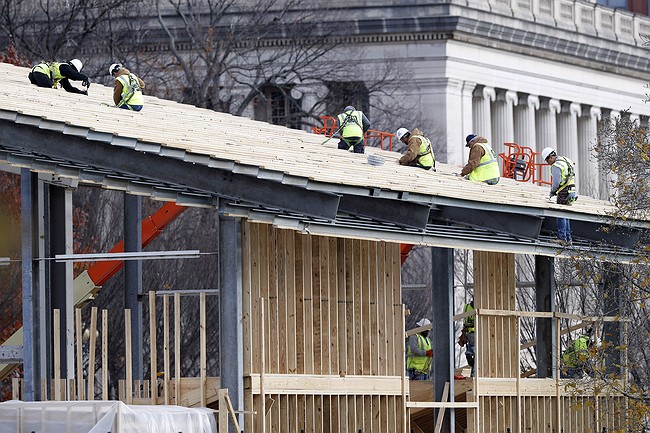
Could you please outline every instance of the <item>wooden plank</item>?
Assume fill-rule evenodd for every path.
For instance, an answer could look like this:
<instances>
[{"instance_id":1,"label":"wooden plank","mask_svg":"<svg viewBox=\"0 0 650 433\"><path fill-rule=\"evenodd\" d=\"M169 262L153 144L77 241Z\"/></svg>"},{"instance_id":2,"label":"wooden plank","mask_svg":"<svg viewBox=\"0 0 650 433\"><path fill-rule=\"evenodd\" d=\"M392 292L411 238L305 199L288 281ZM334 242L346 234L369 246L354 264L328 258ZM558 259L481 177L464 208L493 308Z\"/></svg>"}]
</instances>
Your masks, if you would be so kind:
<instances>
[{"instance_id":1,"label":"wooden plank","mask_svg":"<svg viewBox=\"0 0 650 433\"><path fill-rule=\"evenodd\" d=\"M60 400L61 392L60 376L61 368L61 358L60 354L61 344L60 312L59 309L53 309L53 359L54 393L52 400L56 401Z\"/></svg>"},{"instance_id":2,"label":"wooden plank","mask_svg":"<svg viewBox=\"0 0 650 433\"><path fill-rule=\"evenodd\" d=\"M371 344L373 337L371 328L370 309L371 294L370 279L370 257L369 259L370 250L369 241L361 241L360 270L361 288L360 292L361 296L361 320L362 350L362 370L363 374L371 374L371 359L372 357Z\"/></svg>"},{"instance_id":3,"label":"wooden plank","mask_svg":"<svg viewBox=\"0 0 650 433\"><path fill-rule=\"evenodd\" d=\"M440 433L441 431L446 407L442 407L438 412L438 415L436 421L435 429L435 433ZM443 403L447 402L449 393L449 382L446 382L444 386L441 401Z\"/></svg>"},{"instance_id":4,"label":"wooden plank","mask_svg":"<svg viewBox=\"0 0 650 433\"><path fill-rule=\"evenodd\" d=\"M266 231L267 241L267 246L266 251L261 252L265 253L266 265L262 269L266 268L266 272L268 276L267 284L268 314L268 326L267 331L269 344L266 349L269 351L269 362L267 366L272 373L279 373L279 361L280 351L278 343L279 341L279 329L278 322L279 318L278 305L277 270L276 230L271 227L265 231L261 226L260 231L261 238ZM264 275L260 276L263 280Z\"/></svg>"},{"instance_id":5,"label":"wooden plank","mask_svg":"<svg viewBox=\"0 0 650 433\"><path fill-rule=\"evenodd\" d=\"M401 396L404 392L402 379L405 375L395 376L383 376L349 375L345 376L333 375L297 375L275 374L252 374L250 378L250 389L253 394L262 394L262 384L267 394L282 395L286 394L321 395L392 395Z\"/></svg>"},{"instance_id":6,"label":"wooden plank","mask_svg":"<svg viewBox=\"0 0 650 433\"><path fill-rule=\"evenodd\" d=\"M312 236L303 236L303 288L304 310L303 318L304 330L305 374L315 374L314 361L314 356L315 352L313 331L314 321L312 291L312 262L311 258L312 244ZM313 409L313 399L311 402Z\"/></svg>"},{"instance_id":7,"label":"wooden plank","mask_svg":"<svg viewBox=\"0 0 650 433\"><path fill-rule=\"evenodd\" d=\"M243 371L245 377L253 372L252 361L253 344L252 315L251 280L251 254L250 223L244 219L241 224L241 262L242 284L242 327L243 349ZM245 417L245 424L250 425L248 418L252 418L252 414Z\"/></svg>"},{"instance_id":8,"label":"wooden plank","mask_svg":"<svg viewBox=\"0 0 650 433\"><path fill-rule=\"evenodd\" d=\"M297 318L296 295L296 261L295 240L296 234L291 231L287 231L284 253L285 257L286 275L286 291L287 295L286 299L287 323L286 329L287 347L287 371L290 375L298 373L297 350L297 342L303 338L297 338Z\"/></svg>"},{"instance_id":9,"label":"wooden plank","mask_svg":"<svg viewBox=\"0 0 650 433\"><path fill-rule=\"evenodd\" d=\"M378 287L378 273L377 254L378 242L370 242L369 247L369 296L368 294L369 308L368 317L370 322L369 329L369 333L370 349L369 353L370 369L370 374L375 375L379 375L379 347L381 339L378 328L378 304L379 300Z\"/></svg>"},{"instance_id":10,"label":"wooden plank","mask_svg":"<svg viewBox=\"0 0 650 433\"><path fill-rule=\"evenodd\" d=\"M321 362L321 374L331 374L331 364L330 319L330 296L329 265L329 240L325 237L320 237L319 242L319 252L318 256L319 264L320 313L321 349L322 357Z\"/></svg>"},{"instance_id":11,"label":"wooden plank","mask_svg":"<svg viewBox=\"0 0 650 433\"><path fill-rule=\"evenodd\" d=\"M12 400L22 400L21 391L21 389L22 379L13 376L12 381Z\"/></svg>"},{"instance_id":12,"label":"wooden plank","mask_svg":"<svg viewBox=\"0 0 650 433\"><path fill-rule=\"evenodd\" d=\"M329 288L329 324L330 334L329 339L330 361L329 374L340 374L339 335L338 321L339 307L338 297L339 291L339 279L337 238L328 237L329 259L328 268L329 272L328 276Z\"/></svg>"},{"instance_id":13,"label":"wooden plank","mask_svg":"<svg viewBox=\"0 0 650 433\"><path fill-rule=\"evenodd\" d=\"M170 395L169 383L171 370L170 365L170 334L169 311L169 295L165 294L163 296L163 352L164 356L163 363L163 388L165 405L169 405L171 400Z\"/></svg>"},{"instance_id":14,"label":"wooden plank","mask_svg":"<svg viewBox=\"0 0 650 433\"><path fill-rule=\"evenodd\" d=\"M75 328L76 350L76 373L77 395L77 400L85 400L83 369L83 357L82 322L81 309L76 307L75 312Z\"/></svg>"},{"instance_id":15,"label":"wooden plank","mask_svg":"<svg viewBox=\"0 0 650 433\"><path fill-rule=\"evenodd\" d=\"M404 318L404 311L402 302L401 287L401 267L400 248L399 244L394 243L389 245L392 269L391 273L392 277L392 291L393 297L392 301L394 318L392 323L393 335L393 348L392 355L394 358L395 374L403 375L406 370L405 365L405 357Z\"/></svg>"},{"instance_id":16,"label":"wooden plank","mask_svg":"<svg viewBox=\"0 0 650 433\"><path fill-rule=\"evenodd\" d=\"M307 236L296 232L295 237L295 252L294 256L295 264L295 268L294 272L295 276L296 306L296 373L303 374L306 372L305 361L305 336L306 332L305 323L304 274L304 267L303 242Z\"/></svg>"},{"instance_id":17,"label":"wooden plank","mask_svg":"<svg viewBox=\"0 0 650 433\"><path fill-rule=\"evenodd\" d=\"M266 402L267 396L265 387L266 363L266 357L261 355L260 364L260 387L261 403L260 401L261 410L258 416L258 431L262 433L266 432L267 423L266 421L267 415ZM265 298L263 297L258 298L259 308L259 346L262 354L266 353L266 311Z\"/></svg>"},{"instance_id":18,"label":"wooden plank","mask_svg":"<svg viewBox=\"0 0 650 433\"><path fill-rule=\"evenodd\" d=\"M312 273L311 277L312 283L311 287L312 291L313 304L313 333L314 369L314 374L323 374L323 354L322 325L321 310L322 306L321 301L321 288L320 275L321 271L319 258L320 250L320 243L323 237L312 236L311 249L311 269Z\"/></svg>"},{"instance_id":19,"label":"wooden plank","mask_svg":"<svg viewBox=\"0 0 650 433\"><path fill-rule=\"evenodd\" d=\"M348 324L346 317L347 293L347 271L345 243L344 239L339 238L336 240L337 254L337 304L338 302L337 320L339 367L339 373L342 377L348 374L348 338L347 340L348 332L347 330ZM342 403L339 401L339 409Z\"/></svg>"},{"instance_id":20,"label":"wooden plank","mask_svg":"<svg viewBox=\"0 0 650 433\"><path fill-rule=\"evenodd\" d=\"M156 328L157 330L156 311L156 296L154 291L149 291L149 304L150 332L150 380L152 384L156 384L157 372L157 344L156 346L157 339ZM151 398L151 404L156 404L155 393L152 393Z\"/></svg>"},{"instance_id":21,"label":"wooden plank","mask_svg":"<svg viewBox=\"0 0 650 433\"><path fill-rule=\"evenodd\" d=\"M239 425L237 416L233 408L232 403L227 392L226 391L224 398L226 405L227 410L231 417L231 422L232 420L236 432L240 432L242 431Z\"/></svg>"},{"instance_id":22,"label":"wooden plank","mask_svg":"<svg viewBox=\"0 0 650 433\"><path fill-rule=\"evenodd\" d=\"M378 368L378 374L385 375L391 374L387 368L388 344L388 337L390 333L387 328L387 305L386 301L387 297L386 292L386 244L383 242L378 242L378 271L378 294L377 298L378 316L378 335L379 339L378 352L379 363Z\"/></svg>"},{"instance_id":23,"label":"wooden plank","mask_svg":"<svg viewBox=\"0 0 650 433\"><path fill-rule=\"evenodd\" d=\"M345 238L344 242L345 254L345 314L344 318L346 325L346 353L347 357L345 362L347 374L356 374L355 363L355 331L354 292L354 277L355 259L353 247L353 240Z\"/></svg>"},{"instance_id":24,"label":"wooden plank","mask_svg":"<svg viewBox=\"0 0 650 433\"><path fill-rule=\"evenodd\" d=\"M362 308L363 298L362 293L363 289L361 281L362 266L361 247L361 240L353 240L353 260L354 264L353 271L353 283L354 327L354 372L359 375L363 373L363 353L364 343L366 339L363 333L363 323Z\"/></svg>"},{"instance_id":25,"label":"wooden plank","mask_svg":"<svg viewBox=\"0 0 650 433\"><path fill-rule=\"evenodd\" d=\"M108 378L108 369L109 371L108 356L109 349L108 342L108 310L103 308L102 313L102 400L106 401L109 399Z\"/></svg>"},{"instance_id":26,"label":"wooden plank","mask_svg":"<svg viewBox=\"0 0 650 433\"><path fill-rule=\"evenodd\" d=\"M207 376L206 366L207 358L207 348L206 325L206 292L201 292L199 296L200 302L200 324L199 322L200 330L200 366L201 388L201 406L206 408L207 404L206 398Z\"/></svg>"},{"instance_id":27,"label":"wooden plank","mask_svg":"<svg viewBox=\"0 0 650 433\"><path fill-rule=\"evenodd\" d=\"M228 411L226 407L226 398L228 390L226 389L220 389L218 392L218 397L219 407L217 419L218 419L218 432L228 432ZM201 398L203 399L203 395Z\"/></svg>"},{"instance_id":28,"label":"wooden plank","mask_svg":"<svg viewBox=\"0 0 650 433\"><path fill-rule=\"evenodd\" d=\"M125 369L126 375L125 384L126 404L132 404L133 394L133 390L132 365L132 357L130 348L132 343L131 334L131 310L126 308L125 313Z\"/></svg>"},{"instance_id":29,"label":"wooden plank","mask_svg":"<svg viewBox=\"0 0 650 433\"><path fill-rule=\"evenodd\" d=\"M288 232L287 230L279 230L275 229L277 246L276 253L277 297L278 331L276 343L278 347L278 373L288 373L287 367L288 363L287 356L288 356L287 333L287 314L286 259L286 239Z\"/></svg>"},{"instance_id":30,"label":"wooden plank","mask_svg":"<svg viewBox=\"0 0 650 433\"><path fill-rule=\"evenodd\" d=\"M91 319L89 331L89 353L88 376L88 400L95 400L95 364L96 348L97 326L97 307L91 307Z\"/></svg>"},{"instance_id":31,"label":"wooden plank","mask_svg":"<svg viewBox=\"0 0 650 433\"><path fill-rule=\"evenodd\" d=\"M180 391L180 380L182 375L180 358L181 360L180 339L181 310L180 301L180 293L176 292L174 295L174 367L175 387L174 391L175 399L175 404L179 405L181 400Z\"/></svg>"}]
</instances>

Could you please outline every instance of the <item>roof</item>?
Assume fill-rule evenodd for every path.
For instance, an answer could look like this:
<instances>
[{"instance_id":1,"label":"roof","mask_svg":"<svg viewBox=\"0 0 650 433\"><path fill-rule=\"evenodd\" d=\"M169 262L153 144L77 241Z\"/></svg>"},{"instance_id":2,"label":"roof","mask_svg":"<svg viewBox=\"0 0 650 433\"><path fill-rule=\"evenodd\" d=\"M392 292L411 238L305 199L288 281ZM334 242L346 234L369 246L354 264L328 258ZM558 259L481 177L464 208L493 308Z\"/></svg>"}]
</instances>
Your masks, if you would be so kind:
<instances>
[{"instance_id":1,"label":"roof","mask_svg":"<svg viewBox=\"0 0 650 433\"><path fill-rule=\"evenodd\" d=\"M461 239L473 230L487 230L494 235L472 244L474 248L505 250L506 243L512 247L523 239L530 245L521 252L555 255L558 249L540 238L540 231L550 221L545 217L564 216L579 224L585 224L593 230L612 219L607 215L615 209L610 203L582 196L571 208L547 202L548 189L507 179L494 186L468 181L453 175L458 167L437 163L437 173L398 165L400 154L369 147L364 155L337 150L335 138L326 142L323 136L147 96L142 113L112 107L112 88L92 83L89 96L71 94L59 89L38 88L28 82L28 69L0 63L0 160L11 166L23 167L88 184L95 184L186 205L218 206L226 213L254 218L305 231L307 226L330 234L400 242L411 242L447 246L462 246L462 242L438 242L426 233L434 225L461 232L450 239ZM368 165L368 155L379 155L385 163L379 166ZM647 222L637 221L635 225L646 226Z\"/></svg>"}]
</instances>

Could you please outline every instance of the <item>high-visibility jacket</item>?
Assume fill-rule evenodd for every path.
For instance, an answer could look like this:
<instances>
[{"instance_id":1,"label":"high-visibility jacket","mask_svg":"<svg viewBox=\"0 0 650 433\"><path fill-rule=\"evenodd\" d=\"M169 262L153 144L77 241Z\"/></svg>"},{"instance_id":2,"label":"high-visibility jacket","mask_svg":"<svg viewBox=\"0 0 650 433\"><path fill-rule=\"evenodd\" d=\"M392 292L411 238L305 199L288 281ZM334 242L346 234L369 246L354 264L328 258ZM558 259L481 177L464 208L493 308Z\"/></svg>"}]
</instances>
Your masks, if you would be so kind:
<instances>
[{"instance_id":1,"label":"high-visibility jacket","mask_svg":"<svg viewBox=\"0 0 650 433\"><path fill-rule=\"evenodd\" d=\"M471 333L475 331L475 326L474 328L475 320L475 316L469 316L464 318L464 327L467 333ZM464 306L463 310L464 314L465 312L474 311L474 307L470 304L469 303Z\"/></svg>"},{"instance_id":2,"label":"high-visibility jacket","mask_svg":"<svg viewBox=\"0 0 650 433\"><path fill-rule=\"evenodd\" d=\"M566 349L562 356L562 361L566 367L578 367L584 363L588 354L588 349L589 335L581 335L578 339L574 340L571 346Z\"/></svg>"},{"instance_id":3,"label":"high-visibility jacket","mask_svg":"<svg viewBox=\"0 0 650 433\"><path fill-rule=\"evenodd\" d=\"M422 135L415 135L412 137L416 137L420 139L420 145L419 149L418 154L415 161L418 166L425 168L430 168L434 166L435 158L432 148L430 140Z\"/></svg>"},{"instance_id":4,"label":"high-visibility jacket","mask_svg":"<svg viewBox=\"0 0 650 433\"><path fill-rule=\"evenodd\" d=\"M496 155L489 144L479 142L475 144L481 146L484 150L484 154L481 158L478 165L469 175L470 180L482 182L488 180L498 178L500 177L499 167L497 162Z\"/></svg>"},{"instance_id":5,"label":"high-visibility jacket","mask_svg":"<svg viewBox=\"0 0 650 433\"><path fill-rule=\"evenodd\" d=\"M122 85L121 100L117 107L122 107L123 105L136 106L142 106L144 102L142 91L137 78L133 73L126 75L120 75L116 78Z\"/></svg>"},{"instance_id":6,"label":"high-visibility jacket","mask_svg":"<svg viewBox=\"0 0 650 433\"><path fill-rule=\"evenodd\" d=\"M338 117L339 125L343 126L340 131L341 137L345 139L345 138L356 137L364 137L363 128L363 112L356 110L349 110L349 111L342 113L337 116Z\"/></svg>"},{"instance_id":7,"label":"high-visibility jacket","mask_svg":"<svg viewBox=\"0 0 650 433\"><path fill-rule=\"evenodd\" d=\"M32 72L38 72L47 75L51 79L53 84L53 88L57 88L60 81L65 78L61 73L59 68L61 64L55 62L51 63L43 62L38 64L32 68Z\"/></svg>"},{"instance_id":8,"label":"high-visibility jacket","mask_svg":"<svg viewBox=\"0 0 650 433\"><path fill-rule=\"evenodd\" d=\"M555 163L550 167L556 167L560 169L561 173L561 179L559 183L559 187L556 193L558 193L564 189L575 185L575 176L574 163L569 158L565 157L557 157Z\"/></svg>"},{"instance_id":9,"label":"high-visibility jacket","mask_svg":"<svg viewBox=\"0 0 650 433\"><path fill-rule=\"evenodd\" d=\"M46 75L49 77L51 76L51 72L49 64L47 62L43 62L36 65L32 68L32 72L38 72Z\"/></svg>"},{"instance_id":10,"label":"high-visibility jacket","mask_svg":"<svg viewBox=\"0 0 650 433\"><path fill-rule=\"evenodd\" d=\"M412 352L409 344L407 348L407 369L411 370L412 369L416 371L428 374L430 371L430 367L431 363L428 356L412 356ZM418 341L418 348L425 351L431 350L431 342L429 338L425 337L420 334L416 334Z\"/></svg>"}]
</instances>

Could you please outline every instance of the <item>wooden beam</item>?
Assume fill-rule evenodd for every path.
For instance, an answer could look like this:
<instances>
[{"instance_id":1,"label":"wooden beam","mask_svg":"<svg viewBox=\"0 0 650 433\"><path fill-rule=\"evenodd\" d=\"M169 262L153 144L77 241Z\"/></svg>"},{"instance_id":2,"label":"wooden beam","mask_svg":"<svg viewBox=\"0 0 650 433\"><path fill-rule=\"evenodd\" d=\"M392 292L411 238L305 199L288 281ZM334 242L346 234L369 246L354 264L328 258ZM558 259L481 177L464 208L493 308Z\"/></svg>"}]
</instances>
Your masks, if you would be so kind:
<instances>
[{"instance_id":1,"label":"wooden beam","mask_svg":"<svg viewBox=\"0 0 650 433\"><path fill-rule=\"evenodd\" d=\"M438 416L436 422L435 429L435 433L440 433L441 431L444 418L444 415L446 407L443 406L443 407L439 409ZM441 401L442 403L446 403L448 398L449 390L449 382L447 382L444 387Z\"/></svg>"},{"instance_id":2,"label":"wooden beam","mask_svg":"<svg viewBox=\"0 0 650 433\"><path fill-rule=\"evenodd\" d=\"M452 408L456 409L469 408L478 409L478 402L407 402L407 408L439 408L437 409L445 408Z\"/></svg>"},{"instance_id":3,"label":"wooden beam","mask_svg":"<svg viewBox=\"0 0 650 433\"><path fill-rule=\"evenodd\" d=\"M103 308L102 313L102 400L108 400L109 395L108 392L108 325L108 310Z\"/></svg>"},{"instance_id":4,"label":"wooden beam","mask_svg":"<svg viewBox=\"0 0 650 433\"><path fill-rule=\"evenodd\" d=\"M91 319L89 331L89 353L88 376L88 400L95 400L95 383L94 379L95 373L96 340L97 322L97 307L91 307Z\"/></svg>"},{"instance_id":5,"label":"wooden beam","mask_svg":"<svg viewBox=\"0 0 650 433\"><path fill-rule=\"evenodd\" d=\"M175 364L174 368L175 378L175 404L180 406L180 390L181 384L180 380L181 376L181 366L180 359L181 359L180 342L180 293L176 292L174 296L174 360Z\"/></svg>"},{"instance_id":6,"label":"wooden beam","mask_svg":"<svg viewBox=\"0 0 650 433\"><path fill-rule=\"evenodd\" d=\"M83 364L83 360L82 349L83 351L81 308L76 308L75 311L76 347L76 371L77 393L77 400L85 400L84 391Z\"/></svg>"},{"instance_id":7,"label":"wooden beam","mask_svg":"<svg viewBox=\"0 0 650 433\"><path fill-rule=\"evenodd\" d=\"M125 313L125 365L126 377L125 382L126 404L132 404L133 398L133 384L132 369L130 366L132 365L131 344L132 340L131 335L131 310L126 308Z\"/></svg>"},{"instance_id":8,"label":"wooden beam","mask_svg":"<svg viewBox=\"0 0 650 433\"><path fill-rule=\"evenodd\" d=\"M157 394L156 390L157 364L157 352L156 347L157 335L156 331L157 327L156 314L156 296L154 291L149 291L149 307L150 329L150 382L152 387L151 398L151 404L157 404L156 401Z\"/></svg>"},{"instance_id":9,"label":"wooden beam","mask_svg":"<svg viewBox=\"0 0 650 433\"><path fill-rule=\"evenodd\" d=\"M52 399L56 401L60 400L61 387L60 386L60 374L61 370L60 353L61 346L60 321L60 309L53 309L53 359L54 379L55 383L54 390L54 395Z\"/></svg>"},{"instance_id":10,"label":"wooden beam","mask_svg":"<svg viewBox=\"0 0 650 433\"><path fill-rule=\"evenodd\" d=\"M206 388L207 384L206 379L207 375L206 368L206 347L207 343L206 334L206 296L205 292L201 292L200 295L200 366L201 388L201 407L207 407L206 398Z\"/></svg>"},{"instance_id":11,"label":"wooden beam","mask_svg":"<svg viewBox=\"0 0 650 433\"><path fill-rule=\"evenodd\" d=\"M251 379L251 391L255 394L292 394L315 395L388 395L401 396L408 391L408 386L402 391L402 376L378 376L350 375L342 377L337 375L307 375L259 374L252 374Z\"/></svg>"}]
</instances>

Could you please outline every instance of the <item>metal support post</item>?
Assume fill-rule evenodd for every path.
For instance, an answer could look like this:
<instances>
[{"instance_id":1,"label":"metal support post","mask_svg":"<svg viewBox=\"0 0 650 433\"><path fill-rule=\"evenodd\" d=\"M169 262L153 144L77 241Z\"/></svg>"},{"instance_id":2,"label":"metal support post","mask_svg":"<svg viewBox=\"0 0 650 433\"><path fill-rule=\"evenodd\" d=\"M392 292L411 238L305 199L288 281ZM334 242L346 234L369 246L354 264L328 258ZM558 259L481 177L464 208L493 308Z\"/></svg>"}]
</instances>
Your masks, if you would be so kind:
<instances>
[{"instance_id":1,"label":"metal support post","mask_svg":"<svg viewBox=\"0 0 650 433\"><path fill-rule=\"evenodd\" d=\"M433 345L433 367L434 397L435 401L441 401L445 384L449 382L449 401L454 402L454 380L455 338L453 317L454 309L454 297L453 282L454 274L452 249L432 247L432 297L433 311L432 330L430 336ZM455 414L454 409L447 409L444 417L441 432L448 433L455 433Z\"/></svg>"},{"instance_id":2,"label":"metal support post","mask_svg":"<svg viewBox=\"0 0 650 433\"><path fill-rule=\"evenodd\" d=\"M241 223L239 219L219 215L219 285L220 291L219 304L220 332L219 336L220 346L220 370L221 386L228 389L229 395L236 409L243 410L243 340L242 317L242 292L241 279L242 275L241 252ZM230 426L230 433L236 433L234 427ZM239 420L240 426L243 420L240 415Z\"/></svg>"},{"instance_id":3,"label":"metal support post","mask_svg":"<svg viewBox=\"0 0 650 433\"><path fill-rule=\"evenodd\" d=\"M140 260L125 260L124 265L124 299L125 309L130 309L132 314L131 329L131 353L132 365L127 367L132 369L132 377L137 380L144 378L142 344L142 325L143 321L142 304L137 300L142 291L142 264ZM141 225L142 201L140 196L124 193L124 213L123 217L124 233L124 252L142 252L142 230Z\"/></svg>"},{"instance_id":4,"label":"metal support post","mask_svg":"<svg viewBox=\"0 0 650 433\"><path fill-rule=\"evenodd\" d=\"M548 318L536 318L536 340L537 378L554 378L558 368L553 367L558 365L558 360L554 360L556 351L553 347L557 330L555 325L556 321ZM536 307L536 311L541 312L555 312L556 307L555 298L554 258L542 256L535 256Z\"/></svg>"},{"instance_id":5,"label":"metal support post","mask_svg":"<svg viewBox=\"0 0 650 433\"><path fill-rule=\"evenodd\" d=\"M604 267L603 290L602 289L604 303L603 310L603 316L626 316L621 309L621 300L622 292L620 286L622 281L621 276L622 272L621 265L614 263L605 263ZM621 371L621 329L620 322L603 322L602 336L595 328L593 338L601 338L603 342L607 342L605 354L605 370L606 374L619 374Z\"/></svg>"}]
</instances>

